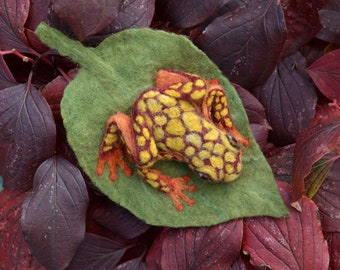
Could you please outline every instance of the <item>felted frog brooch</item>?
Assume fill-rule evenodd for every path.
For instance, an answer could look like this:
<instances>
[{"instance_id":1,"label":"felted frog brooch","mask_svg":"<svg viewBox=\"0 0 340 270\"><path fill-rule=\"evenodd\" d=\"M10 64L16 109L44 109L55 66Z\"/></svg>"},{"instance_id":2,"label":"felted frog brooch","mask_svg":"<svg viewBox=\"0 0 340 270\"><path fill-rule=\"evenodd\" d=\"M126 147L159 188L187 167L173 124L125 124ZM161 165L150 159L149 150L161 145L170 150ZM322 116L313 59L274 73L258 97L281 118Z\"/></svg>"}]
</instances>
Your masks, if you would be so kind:
<instances>
[{"instance_id":1,"label":"felted frog brooch","mask_svg":"<svg viewBox=\"0 0 340 270\"><path fill-rule=\"evenodd\" d=\"M242 169L242 153L241 144L247 147L248 141L237 130L232 121L226 97L222 87L217 80L206 80L196 75L177 71L162 69L157 72L155 79L155 87L143 91L138 97L132 106L132 117L122 113L117 113L108 119L103 140L100 146L99 157L96 173L101 176L106 162L110 168L110 177L113 181L117 180L116 165L120 166L124 173L128 176L132 176L132 170L128 167L126 158L136 165L137 171L144 180L153 187L162 191L171 198L177 210L183 210L182 200L190 206L194 204L194 200L189 198L184 192L186 191L193 192L196 186L188 185L189 176L171 178L152 167L158 160L169 159L184 162L202 178L212 182L227 182L235 180L240 174Z\"/></svg>"}]
</instances>

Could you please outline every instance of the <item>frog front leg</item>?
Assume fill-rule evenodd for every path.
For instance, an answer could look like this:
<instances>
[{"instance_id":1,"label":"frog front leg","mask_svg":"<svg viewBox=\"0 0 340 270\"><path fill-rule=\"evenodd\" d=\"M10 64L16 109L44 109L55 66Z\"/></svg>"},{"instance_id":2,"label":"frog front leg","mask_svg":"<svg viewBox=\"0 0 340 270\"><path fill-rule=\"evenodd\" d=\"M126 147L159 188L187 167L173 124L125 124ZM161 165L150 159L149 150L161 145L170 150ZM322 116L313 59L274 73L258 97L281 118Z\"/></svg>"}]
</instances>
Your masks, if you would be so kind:
<instances>
[{"instance_id":1,"label":"frog front leg","mask_svg":"<svg viewBox=\"0 0 340 270\"><path fill-rule=\"evenodd\" d=\"M228 104L227 99L224 92L222 87L217 80L208 80L208 86L207 93L204 98L202 105L202 112L205 118L210 120L216 124L216 125L227 133L234 137L237 141L241 142L244 146L248 146L249 142L247 139L242 136L236 128L232 120Z\"/></svg>"},{"instance_id":2,"label":"frog front leg","mask_svg":"<svg viewBox=\"0 0 340 270\"><path fill-rule=\"evenodd\" d=\"M124 173L128 176L132 176L132 170L129 168L125 159L125 144L132 146L132 134L128 131L132 129L131 118L124 114L120 113L114 115L110 117L107 123L104 136L100 147L98 163L97 162L96 175L102 175L105 163L106 164L107 162L110 170L110 177L113 181L117 180L117 174L116 169L117 165L120 166ZM121 134L121 130L128 132L124 136ZM125 143L123 142L122 137L126 137L124 139Z\"/></svg>"}]
</instances>

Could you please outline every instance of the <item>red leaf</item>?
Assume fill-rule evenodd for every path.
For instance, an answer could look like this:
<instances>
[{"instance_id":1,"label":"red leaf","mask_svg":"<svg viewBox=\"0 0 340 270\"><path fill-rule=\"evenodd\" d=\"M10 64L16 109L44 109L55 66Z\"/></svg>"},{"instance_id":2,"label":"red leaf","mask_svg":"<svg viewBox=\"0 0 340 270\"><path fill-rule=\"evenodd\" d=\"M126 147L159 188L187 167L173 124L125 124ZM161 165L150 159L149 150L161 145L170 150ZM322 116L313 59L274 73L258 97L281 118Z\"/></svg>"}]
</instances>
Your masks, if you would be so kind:
<instances>
[{"instance_id":1,"label":"red leaf","mask_svg":"<svg viewBox=\"0 0 340 270\"><path fill-rule=\"evenodd\" d=\"M301 71L301 68L305 67L305 61L299 52L282 60L277 66L274 71L268 79L265 84L255 89L254 94L265 107L269 123L273 130L269 135L270 140L278 146L286 145L294 142L295 138L300 132L305 127L309 124L314 115L317 98L316 89L305 72Z\"/></svg>"},{"instance_id":2,"label":"red leaf","mask_svg":"<svg viewBox=\"0 0 340 270\"><path fill-rule=\"evenodd\" d=\"M54 0L54 9L58 17L69 25L77 36L80 41L84 40L89 36L98 33L106 27L117 17L118 13L123 1L111 0L103 0L97 1L85 0L87 1L81 0L70 1L68 0Z\"/></svg>"},{"instance_id":3,"label":"red leaf","mask_svg":"<svg viewBox=\"0 0 340 270\"><path fill-rule=\"evenodd\" d=\"M313 164L329 153L335 148L340 136L340 110L335 108L333 109L327 105L321 109L323 109L322 113L318 113L316 119L317 119L312 126L304 129L296 138L296 145L294 155L294 160L292 176L292 181L293 193L292 197L294 202L298 201L305 191L304 184L304 180L310 172Z\"/></svg>"},{"instance_id":4,"label":"red leaf","mask_svg":"<svg viewBox=\"0 0 340 270\"><path fill-rule=\"evenodd\" d=\"M283 49L282 56L285 57L298 51L299 48L309 42L321 28L321 25L319 21L318 11L322 6L326 0L282 0L282 6L284 11L285 19L287 27L287 38L284 44Z\"/></svg>"},{"instance_id":5,"label":"red leaf","mask_svg":"<svg viewBox=\"0 0 340 270\"><path fill-rule=\"evenodd\" d=\"M340 49L329 52L317 60L310 66L306 70L313 80L319 89L328 99L340 101L340 60L339 62L340 54Z\"/></svg>"},{"instance_id":6,"label":"red leaf","mask_svg":"<svg viewBox=\"0 0 340 270\"><path fill-rule=\"evenodd\" d=\"M334 233L326 233L326 237L328 242L330 253L330 269L333 270L340 269L340 233L338 232Z\"/></svg>"},{"instance_id":7,"label":"red leaf","mask_svg":"<svg viewBox=\"0 0 340 270\"><path fill-rule=\"evenodd\" d=\"M40 163L53 154L55 149L56 131L54 120L49 106L38 90L29 84L20 84L0 91L0 142L7 146L7 154L1 160L5 169L3 175L5 188L14 189L28 190L32 185L33 174Z\"/></svg>"},{"instance_id":8,"label":"red leaf","mask_svg":"<svg viewBox=\"0 0 340 270\"><path fill-rule=\"evenodd\" d=\"M313 200L319 208L322 227L324 232L340 232L340 177L340 158L336 161L335 161L326 179L316 194L313 198Z\"/></svg>"},{"instance_id":9,"label":"red leaf","mask_svg":"<svg viewBox=\"0 0 340 270\"><path fill-rule=\"evenodd\" d=\"M23 205L22 215L21 220L23 233L28 244L32 252L38 259L40 263L49 269L64 269L70 262L78 246L84 238L85 230L85 219L88 201L88 196L84 180L79 170L67 161L59 157L54 157L47 160L40 165L35 174L34 179L33 192L28 196Z\"/></svg>"},{"instance_id":10,"label":"red leaf","mask_svg":"<svg viewBox=\"0 0 340 270\"><path fill-rule=\"evenodd\" d=\"M279 189L284 201L290 212L289 218L283 218L277 219L266 217L245 219L245 224L243 246L243 251L250 255L251 262L255 267L266 266L271 269L290 270L294 269L327 270L329 262L329 255L326 241L324 239L321 229L321 225L318 218L317 207L311 200L306 197L302 198L301 203L302 211L300 212L289 206L291 193L290 185L283 183L279 183Z\"/></svg>"},{"instance_id":11,"label":"red leaf","mask_svg":"<svg viewBox=\"0 0 340 270\"><path fill-rule=\"evenodd\" d=\"M217 18L210 24L206 28L196 41L197 45L214 61L228 78L233 82L238 84L247 89L251 89L256 86L264 82L272 72L279 58L286 33L283 12L281 6L277 0L255 0L249 2L247 6L236 11Z\"/></svg>"},{"instance_id":12,"label":"red leaf","mask_svg":"<svg viewBox=\"0 0 340 270\"><path fill-rule=\"evenodd\" d=\"M81 269L85 270L98 269L113 269L118 263L121 259L125 252L130 246L124 246L107 238L102 237L98 235L86 233L84 241L80 245L72 261L67 269L70 270L76 270Z\"/></svg>"},{"instance_id":13,"label":"red leaf","mask_svg":"<svg viewBox=\"0 0 340 270\"><path fill-rule=\"evenodd\" d=\"M22 203L27 194L19 191L14 191L4 190L0 192L0 255L1 269L22 269L29 270L27 269L37 270L44 269L31 254L31 253L22 235L20 223L21 209Z\"/></svg>"},{"instance_id":14,"label":"red leaf","mask_svg":"<svg viewBox=\"0 0 340 270\"><path fill-rule=\"evenodd\" d=\"M16 49L21 52L28 53L36 53L28 47L26 38L24 32L24 25L27 19L30 4L30 0L0 0L0 50L7 50Z\"/></svg>"},{"instance_id":15,"label":"red leaf","mask_svg":"<svg viewBox=\"0 0 340 270\"><path fill-rule=\"evenodd\" d=\"M151 247L146 259L147 264L147 268L154 269L164 269L162 270L172 269L228 269L239 254L242 236L242 219L209 227L170 229L165 229Z\"/></svg>"},{"instance_id":16,"label":"red leaf","mask_svg":"<svg viewBox=\"0 0 340 270\"><path fill-rule=\"evenodd\" d=\"M150 226L140 220L125 209L110 201L95 210L93 217L97 222L114 233L126 239L132 239L146 232L150 227Z\"/></svg>"},{"instance_id":17,"label":"red leaf","mask_svg":"<svg viewBox=\"0 0 340 270\"><path fill-rule=\"evenodd\" d=\"M188 28L197 25L214 16L223 5L231 0L212 0L208 1L202 0L188 0L184 1L180 0L164 0L159 3L164 9L170 22L174 27L179 28Z\"/></svg>"}]
</instances>

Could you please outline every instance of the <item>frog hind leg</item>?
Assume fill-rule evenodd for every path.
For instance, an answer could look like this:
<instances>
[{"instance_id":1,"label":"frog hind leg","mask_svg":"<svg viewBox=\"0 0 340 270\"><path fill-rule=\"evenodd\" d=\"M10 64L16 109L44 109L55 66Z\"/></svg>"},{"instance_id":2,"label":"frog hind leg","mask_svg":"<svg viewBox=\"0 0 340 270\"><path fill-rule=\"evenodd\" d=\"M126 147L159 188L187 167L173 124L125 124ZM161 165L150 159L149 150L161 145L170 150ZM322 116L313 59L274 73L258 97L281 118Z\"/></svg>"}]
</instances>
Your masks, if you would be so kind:
<instances>
[{"instance_id":1,"label":"frog hind leg","mask_svg":"<svg viewBox=\"0 0 340 270\"><path fill-rule=\"evenodd\" d=\"M124 143L122 140L121 134L129 134L131 127L131 123L130 118L126 115L119 113L111 116L107 123L104 136L100 147L99 156L96 171L96 175L102 175L105 164L107 163L109 167L110 171L110 177L113 181L117 180L117 172L116 170L117 164L127 176L131 176L133 171L129 168L125 159L126 154L124 151ZM130 143L129 136L124 136L125 142L128 147Z\"/></svg>"},{"instance_id":2,"label":"frog hind leg","mask_svg":"<svg viewBox=\"0 0 340 270\"><path fill-rule=\"evenodd\" d=\"M208 83L208 90L206 95L204 98L202 105L202 112L205 118L209 119L213 122L220 128L224 130L238 141L242 143L244 146L248 146L249 142L246 138L243 137L236 128L232 121L226 96L220 84L215 80L209 80Z\"/></svg>"},{"instance_id":3,"label":"frog hind leg","mask_svg":"<svg viewBox=\"0 0 340 270\"><path fill-rule=\"evenodd\" d=\"M187 191L192 192L196 190L196 186L188 185L187 182L191 180L188 176L178 177L172 178L154 169L150 168L138 168L138 171L141 175L144 180L153 187L163 192L170 197L174 204L175 208L179 211L183 211L183 205L181 200L188 204L187 205L191 206L195 203L194 199L190 199L184 192Z\"/></svg>"}]
</instances>

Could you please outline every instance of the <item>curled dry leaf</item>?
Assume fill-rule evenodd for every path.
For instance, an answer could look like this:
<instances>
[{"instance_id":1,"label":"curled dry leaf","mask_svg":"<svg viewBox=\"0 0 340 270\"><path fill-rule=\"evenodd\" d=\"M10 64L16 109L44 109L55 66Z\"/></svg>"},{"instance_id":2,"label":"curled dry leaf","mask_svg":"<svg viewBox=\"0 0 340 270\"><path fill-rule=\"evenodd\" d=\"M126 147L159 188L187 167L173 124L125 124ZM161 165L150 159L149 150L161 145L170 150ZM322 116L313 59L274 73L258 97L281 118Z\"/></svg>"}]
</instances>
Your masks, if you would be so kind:
<instances>
[{"instance_id":1,"label":"curled dry leaf","mask_svg":"<svg viewBox=\"0 0 340 270\"><path fill-rule=\"evenodd\" d=\"M291 197L291 189L289 185L285 183L279 182L279 188L284 201L289 210L290 214L289 218L283 218L277 219L265 217L245 219L245 224L243 244L243 252L250 255L250 262L254 267L266 266L271 269L289 270L296 269L304 269L327 270L329 262L329 254L327 244L323 235L316 205L311 200L306 197L301 198L301 213L289 206Z\"/></svg>"},{"instance_id":2,"label":"curled dry leaf","mask_svg":"<svg viewBox=\"0 0 340 270\"><path fill-rule=\"evenodd\" d=\"M166 270L177 269L228 269L239 255L241 245L243 225L241 220L236 220L209 227L201 227L174 229L164 229L157 240L156 239L150 249L146 259L147 268L154 269L162 269Z\"/></svg>"},{"instance_id":3,"label":"curled dry leaf","mask_svg":"<svg viewBox=\"0 0 340 270\"><path fill-rule=\"evenodd\" d=\"M4 158L0 161L3 165L5 169L3 175L5 188L13 189L28 190L32 185L32 181L34 173L39 164L54 153L56 140L56 129L52 113L48 104L39 91L33 87L30 83L26 84L20 84L4 89L0 91L0 142L7 146L7 152Z\"/></svg>"},{"instance_id":4,"label":"curled dry leaf","mask_svg":"<svg viewBox=\"0 0 340 270\"><path fill-rule=\"evenodd\" d=\"M316 194L313 198L313 200L319 208L320 213L320 217L323 227L323 231L328 232L340 232L340 170L340 158L339 160L335 161L327 177L321 186Z\"/></svg>"},{"instance_id":5,"label":"curled dry leaf","mask_svg":"<svg viewBox=\"0 0 340 270\"><path fill-rule=\"evenodd\" d=\"M300 69L305 67L305 62L304 58L299 52L284 59L278 64L273 72L264 85L258 87L254 90L254 94L265 107L269 123L272 128L272 132L270 132L269 137L272 142L279 146L287 145L294 142L295 138L300 132L305 127L309 124L315 113L315 108L317 100L317 95L315 87L306 73Z\"/></svg>"},{"instance_id":6,"label":"curled dry leaf","mask_svg":"<svg viewBox=\"0 0 340 270\"><path fill-rule=\"evenodd\" d=\"M220 68L230 81L249 89L264 82L272 72L279 58L284 40L286 35L284 17L280 3L275 0L255 0L250 2L243 8L241 8L236 11L217 18L212 22L207 27L195 42Z\"/></svg>"},{"instance_id":7,"label":"curled dry leaf","mask_svg":"<svg viewBox=\"0 0 340 270\"><path fill-rule=\"evenodd\" d=\"M331 107L327 104L318 110L314 123L309 127L304 129L296 138L296 145L294 155L294 161L292 175L292 181L293 193L292 198L294 202L298 201L305 191L304 181L311 171L313 165L324 156L334 150L338 142L340 135L340 110L336 108Z\"/></svg>"},{"instance_id":8,"label":"curled dry leaf","mask_svg":"<svg viewBox=\"0 0 340 270\"><path fill-rule=\"evenodd\" d=\"M79 170L70 163L64 159L59 157L52 157L41 164L35 173L34 180L33 191L26 199L23 204L21 223L24 236L32 252L42 265L49 269L64 269L70 262L78 246L84 238L85 230L85 219L88 202L88 196L84 180Z\"/></svg>"},{"instance_id":9,"label":"curled dry leaf","mask_svg":"<svg viewBox=\"0 0 340 270\"><path fill-rule=\"evenodd\" d=\"M340 60L339 62L340 54L340 49L337 49L328 53L317 60L313 64L309 66L306 70L313 80L323 95L330 100L335 100L339 102L340 100Z\"/></svg>"},{"instance_id":10,"label":"curled dry leaf","mask_svg":"<svg viewBox=\"0 0 340 270\"><path fill-rule=\"evenodd\" d=\"M0 269L14 269L37 270L42 270L44 269L32 255L23 237L20 224L20 220L22 203L27 194L17 191L4 190L0 192L0 265Z\"/></svg>"}]
</instances>

